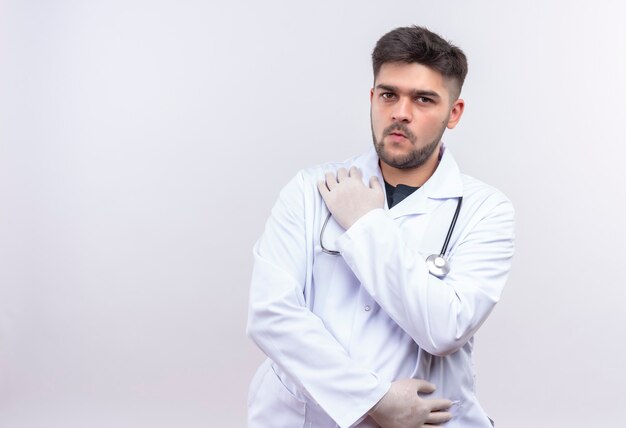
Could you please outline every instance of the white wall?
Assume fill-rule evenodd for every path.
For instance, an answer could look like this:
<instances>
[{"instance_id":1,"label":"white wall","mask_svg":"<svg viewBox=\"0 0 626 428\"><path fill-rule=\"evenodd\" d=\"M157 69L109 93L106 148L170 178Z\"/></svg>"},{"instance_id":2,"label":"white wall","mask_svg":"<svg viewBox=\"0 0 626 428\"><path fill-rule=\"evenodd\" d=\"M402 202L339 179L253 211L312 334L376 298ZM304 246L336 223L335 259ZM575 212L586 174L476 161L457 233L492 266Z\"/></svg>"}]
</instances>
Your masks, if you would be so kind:
<instances>
[{"instance_id":1,"label":"white wall","mask_svg":"<svg viewBox=\"0 0 626 428\"><path fill-rule=\"evenodd\" d=\"M503 2L499 1L295 2L118 1L0 1L0 427L16 428L244 426L246 386L262 355L244 335L251 250L281 186L301 167L358 154L370 146L368 91L372 80L369 56L378 36L399 25L422 24L460 45L469 57L470 71L464 92L467 108L460 126L444 137L464 170L504 190L516 205L518 242L514 268L502 302L477 336L476 359L479 397L501 427L601 426L622 420L621 400L626 396L623 260L625 178L621 129L626 117L626 6L620 1Z\"/></svg>"}]
</instances>

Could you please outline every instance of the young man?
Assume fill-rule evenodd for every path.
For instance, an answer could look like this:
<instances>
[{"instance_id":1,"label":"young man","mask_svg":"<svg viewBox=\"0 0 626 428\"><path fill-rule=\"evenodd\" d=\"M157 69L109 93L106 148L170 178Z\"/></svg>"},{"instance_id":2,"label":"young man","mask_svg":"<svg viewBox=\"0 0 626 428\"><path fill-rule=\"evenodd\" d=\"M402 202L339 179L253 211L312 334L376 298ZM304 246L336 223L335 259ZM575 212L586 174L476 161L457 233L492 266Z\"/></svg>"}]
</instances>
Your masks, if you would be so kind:
<instances>
[{"instance_id":1,"label":"young man","mask_svg":"<svg viewBox=\"0 0 626 428\"><path fill-rule=\"evenodd\" d=\"M250 295L248 333L268 357L252 381L249 398L249 427L369 427L396 428L444 424L448 427L491 427L491 422L475 397L471 355L474 335L498 301L509 271L513 250L513 208L505 195L473 178L461 174L450 152L444 149L441 138L446 128L454 129L463 114L464 102L459 96L468 69L464 52L422 27L407 27L394 30L380 38L373 52L374 85L370 93L373 148L362 156L301 171L282 191L261 237L254 249L255 262Z\"/></svg>"}]
</instances>

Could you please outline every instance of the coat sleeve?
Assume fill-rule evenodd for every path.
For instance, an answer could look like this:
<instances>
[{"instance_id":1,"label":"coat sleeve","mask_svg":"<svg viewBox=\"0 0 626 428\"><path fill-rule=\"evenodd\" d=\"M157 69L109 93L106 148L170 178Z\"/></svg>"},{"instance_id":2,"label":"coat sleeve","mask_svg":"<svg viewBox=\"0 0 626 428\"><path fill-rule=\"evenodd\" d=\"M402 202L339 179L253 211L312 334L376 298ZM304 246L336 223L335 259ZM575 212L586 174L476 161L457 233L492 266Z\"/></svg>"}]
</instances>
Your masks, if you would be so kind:
<instances>
[{"instance_id":1,"label":"coat sleeve","mask_svg":"<svg viewBox=\"0 0 626 428\"><path fill-rule=\"evenodd\" d=\"M307 252L305 195L303 175L299 174L283 189L267 223L263 235L254 247L254 266L251 284L247 330L248 335L269 358L282 369L342 427L351 426L379 401L389 388L390 383L382 380L374 373L352 360L347 352L325 327L321 319L306 307L304 292L307 270Z\"/></svg>"},{"instance_id":2,"label":"coat sleeve","mask_svg":"<svg viewBox=\"0 0 626 428\"><path fill-rule=\"evenodd\" d=\"M400 327L410 335L421 348L434 355L443 356L459 350L473 335L483 323L499 299L509 271L513 253L514 213L511 203L503 197L481 204L488 209L474 214L476 218L468 231L463 231L460 242L453 247L448 258L452 270L442 280L430 274L425 262L427 255L418 253L414 244L406 241L399 226L381 209L373 210L361 218L336 241L338 247L345 260L370 295Z\"/></svg>"}]
</instances>

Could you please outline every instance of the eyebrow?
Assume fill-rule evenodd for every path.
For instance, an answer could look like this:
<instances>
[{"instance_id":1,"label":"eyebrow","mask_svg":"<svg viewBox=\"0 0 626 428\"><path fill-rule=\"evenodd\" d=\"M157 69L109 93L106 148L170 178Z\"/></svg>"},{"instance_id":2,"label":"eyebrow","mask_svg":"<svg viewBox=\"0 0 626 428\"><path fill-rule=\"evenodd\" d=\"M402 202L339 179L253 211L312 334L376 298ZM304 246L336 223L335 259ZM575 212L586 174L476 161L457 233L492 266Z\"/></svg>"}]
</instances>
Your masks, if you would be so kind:
<instances>
[{"instance_id":1,"label":"eyebrow","mask_svg":"<svg viewBox=\"0 0 626 428\"><path fill-rule=\"evenodd\" d=\"M417 97L424 96L434 98L442 98L437 92L430 90L426 90L414 89L409 92L412 97ZM397 92L395 93L401 92L398 87L390 85L382 84L378 84L375 89L392 92Z\"/></svg>"}]
</instances>

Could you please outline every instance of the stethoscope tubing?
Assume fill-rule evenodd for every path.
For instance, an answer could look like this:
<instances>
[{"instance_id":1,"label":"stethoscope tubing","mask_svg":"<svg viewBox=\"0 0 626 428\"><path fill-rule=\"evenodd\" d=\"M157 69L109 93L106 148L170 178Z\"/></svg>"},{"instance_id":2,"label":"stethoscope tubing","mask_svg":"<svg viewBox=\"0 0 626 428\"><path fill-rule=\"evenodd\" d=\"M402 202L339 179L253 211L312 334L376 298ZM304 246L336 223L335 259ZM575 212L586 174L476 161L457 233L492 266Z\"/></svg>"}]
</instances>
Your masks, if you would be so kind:
<instances>
[{"instance_id":1,"label":"stethoscope tubing","mask_svg":"<svg viewBox=\"0 0 626 428\"><path fill-rule=\"evenodd\" d=\"M340 255L340 251L331 250L326 248L323 243L323 238L325 230L330 219L332 215L330 212L329 212L323 224L320 234L320 245L323 252L330 255L336 256Z\"/></svg>"},{"instance_id":2,"label":"stethoscope tubing","mask_svg":"<svg viewBox=\"0 0 626 428\"><path fill-rule=\"evenodd\" d=\"M449 227L441 250L439 255L433 254L427 258L427 264L431 273L436 276L441 277L445 276L449 271L449 264L445 257L451 237L455 227L460 211L462 205L463 197L459 196L456 209ZM332 214L329 212L323 224L320 234L320 246L323 252L330 255L336 256L341 255L339 251L329 249L324 246L323 239L324 233Z\"/></svg>"},{"instance_id":3,"label":"stethoscope tubing","mask_svg":"<svg viewBox=\"0 0 626 428\"><path fill-rule=\"evenodd\" d=\"M461 195L458 199L457 206L450 225L443 245L440 253L440 257L444 257L448 247L450 239L455 227L458 218L462 203L463 199Z\"/></svg>"}]
</instances>

